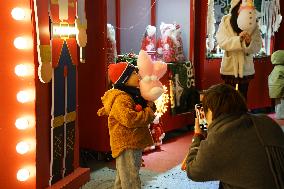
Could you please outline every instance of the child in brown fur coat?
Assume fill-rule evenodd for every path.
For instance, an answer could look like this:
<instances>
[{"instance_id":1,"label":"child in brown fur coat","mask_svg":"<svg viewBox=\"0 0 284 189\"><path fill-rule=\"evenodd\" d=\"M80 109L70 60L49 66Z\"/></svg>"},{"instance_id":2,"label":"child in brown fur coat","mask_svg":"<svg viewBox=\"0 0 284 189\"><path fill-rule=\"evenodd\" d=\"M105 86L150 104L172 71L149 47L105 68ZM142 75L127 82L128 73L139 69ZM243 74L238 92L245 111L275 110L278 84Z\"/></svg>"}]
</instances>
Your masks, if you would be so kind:
<instances>
[{"instance_id":1,"label":"child in brown fur coat","mask_svg":"<svg viewBox=\"0 0 284 189\"><path fill-rule=\"evenodd\" d=\"M117 172L114 187L115 189L119 188L126 189L141 189L141 183L139 174L142 158L142 152L145 147L153 145L153 141L149 131L148 126L154 119L154 111L152 106L153 102L148 102L141 97L139 86L139 81L140 77L136 71L134 66L125 62L121 62L123 63L111 64L109 66L108 72L110 80L114 83L114 87L106 92L102 98L103 107L97 111L99 116L108 115L108 124L110 139L110 144L112 152L112 156L116 159L116 166Z\"/></svg>"}]
</instances>

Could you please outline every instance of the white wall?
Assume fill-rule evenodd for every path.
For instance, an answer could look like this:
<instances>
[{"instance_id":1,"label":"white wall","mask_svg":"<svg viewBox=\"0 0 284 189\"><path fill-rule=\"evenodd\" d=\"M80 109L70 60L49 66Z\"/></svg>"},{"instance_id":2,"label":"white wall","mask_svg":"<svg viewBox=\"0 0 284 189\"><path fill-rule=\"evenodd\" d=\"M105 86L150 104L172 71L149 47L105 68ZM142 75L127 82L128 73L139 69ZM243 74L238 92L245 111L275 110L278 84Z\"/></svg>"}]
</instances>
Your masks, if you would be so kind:
<instances>
[{"instance_id":1,"label":"white wall","mask_svg":"<svg viewBox=\"0 0 284 189\"><path fill-rule=\"evenodd\" d=\"M151 5L150 4L151 0L121 0L121 32L121 38L120 42L121 46L121 53L127 53L131 51L132 51L138 54L140 50L141 42L144 33L146 28L146 26L150 24L151 13L150 9Z\"/></svg>"},{"instance_id":2,"label":"white wall","mask_svg":"<svg viewBox=\"0 0 284 189\"><path fill-rule=\"evenodd\" d=\"M158 37L160 34L160 26L161 22L169 23L173 23L175 22L181 26L182 34L182 38L184 49L184 53L188 60L189 56L189 44L190 38L189 40L190 32L190 0L157 0L156 20L157 30Z\"/></svg>"}]
</instances>

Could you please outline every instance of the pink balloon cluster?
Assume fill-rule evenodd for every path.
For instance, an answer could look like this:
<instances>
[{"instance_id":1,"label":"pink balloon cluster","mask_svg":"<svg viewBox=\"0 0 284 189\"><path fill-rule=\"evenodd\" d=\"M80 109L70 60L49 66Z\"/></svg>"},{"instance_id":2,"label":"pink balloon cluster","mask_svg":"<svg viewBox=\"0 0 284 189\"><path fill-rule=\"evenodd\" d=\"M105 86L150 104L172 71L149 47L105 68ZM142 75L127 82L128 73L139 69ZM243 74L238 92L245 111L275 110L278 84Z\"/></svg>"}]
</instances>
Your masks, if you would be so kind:
<instances>
[{"instance_id":1,"label":"pink balloon cluster","mask_svg":"<svg viewBox=\"0 0 284 189\"><path fill-rule=\"evenodd\" d=\"M138 56L137 63L139 70L139 74L141 77L140 84L140 88L141 94L143 98L149 101L154 101L160 97L163 94L164 90L162 84L159 80L166 72L167 70L167 64L161 61L152 61L149 55L143 50L141 50Z\"/></svg>"}]
</instances>

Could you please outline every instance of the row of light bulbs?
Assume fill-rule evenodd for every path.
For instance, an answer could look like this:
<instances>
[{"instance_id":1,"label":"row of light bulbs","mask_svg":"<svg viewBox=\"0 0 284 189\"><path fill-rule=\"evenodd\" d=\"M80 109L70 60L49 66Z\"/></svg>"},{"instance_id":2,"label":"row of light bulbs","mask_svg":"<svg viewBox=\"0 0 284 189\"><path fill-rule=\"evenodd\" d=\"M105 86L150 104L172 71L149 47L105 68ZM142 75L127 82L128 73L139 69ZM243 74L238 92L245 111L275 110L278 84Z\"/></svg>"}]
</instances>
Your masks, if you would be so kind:
<instances>
[{"instance_id":1,"label":"row of light bulbs","mask_svg":"<svg viewBox=\"0 0 284 189\"><path fill-rule=\"evenodd\" d=\"M32 76L34 71L33 70L34 68L32 64L20 64L15 67L15 74L19 77L27 77ZM25 50L31 48L33 44L32 43L32 39L30 38L21 36L14 39L14 47L20 50ZM33 90L22 90L17 93L17 101L21 103L26 103L31 102L35 100L35 91ZM16 128L20 130L25 130L31 127L34 123L34 117L30 116L24 116L26 117L21 117L16 120L15 123ZM20 141L16 146L16 152L22 155L28 153L32 148L32 143L24 140L25 141ZM26 19L27 11L26 9L20 8L16 8L12 9L11 14L13 19L14 19L18 21L22 21ZM20 181L27 181L29 178L31 174L31 170L27 168L23 168L18 170L17 175L17 179Z\"/></svg>"}]
</instances>

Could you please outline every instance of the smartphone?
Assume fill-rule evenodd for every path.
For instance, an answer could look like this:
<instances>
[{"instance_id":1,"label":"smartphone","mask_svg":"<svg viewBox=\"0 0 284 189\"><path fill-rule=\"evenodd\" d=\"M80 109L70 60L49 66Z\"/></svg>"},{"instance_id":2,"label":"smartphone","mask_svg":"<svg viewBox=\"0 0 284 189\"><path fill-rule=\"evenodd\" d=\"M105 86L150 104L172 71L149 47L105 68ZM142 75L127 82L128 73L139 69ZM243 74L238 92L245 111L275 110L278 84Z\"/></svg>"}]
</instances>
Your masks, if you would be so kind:
<instances>
[{"instance_id":1,"label":"smartphone","mask_svg":"<svg viewBox=\"0 0 284 189\"><path fill-rule=\"evenodd\" d=\"M195 106L196 118L198 118L200 127L202 130L207 130L206 125L207 127L207 122L205 116L204 110L201 102L200 104L196 104Z\"/></svg>"}]
</instances>

